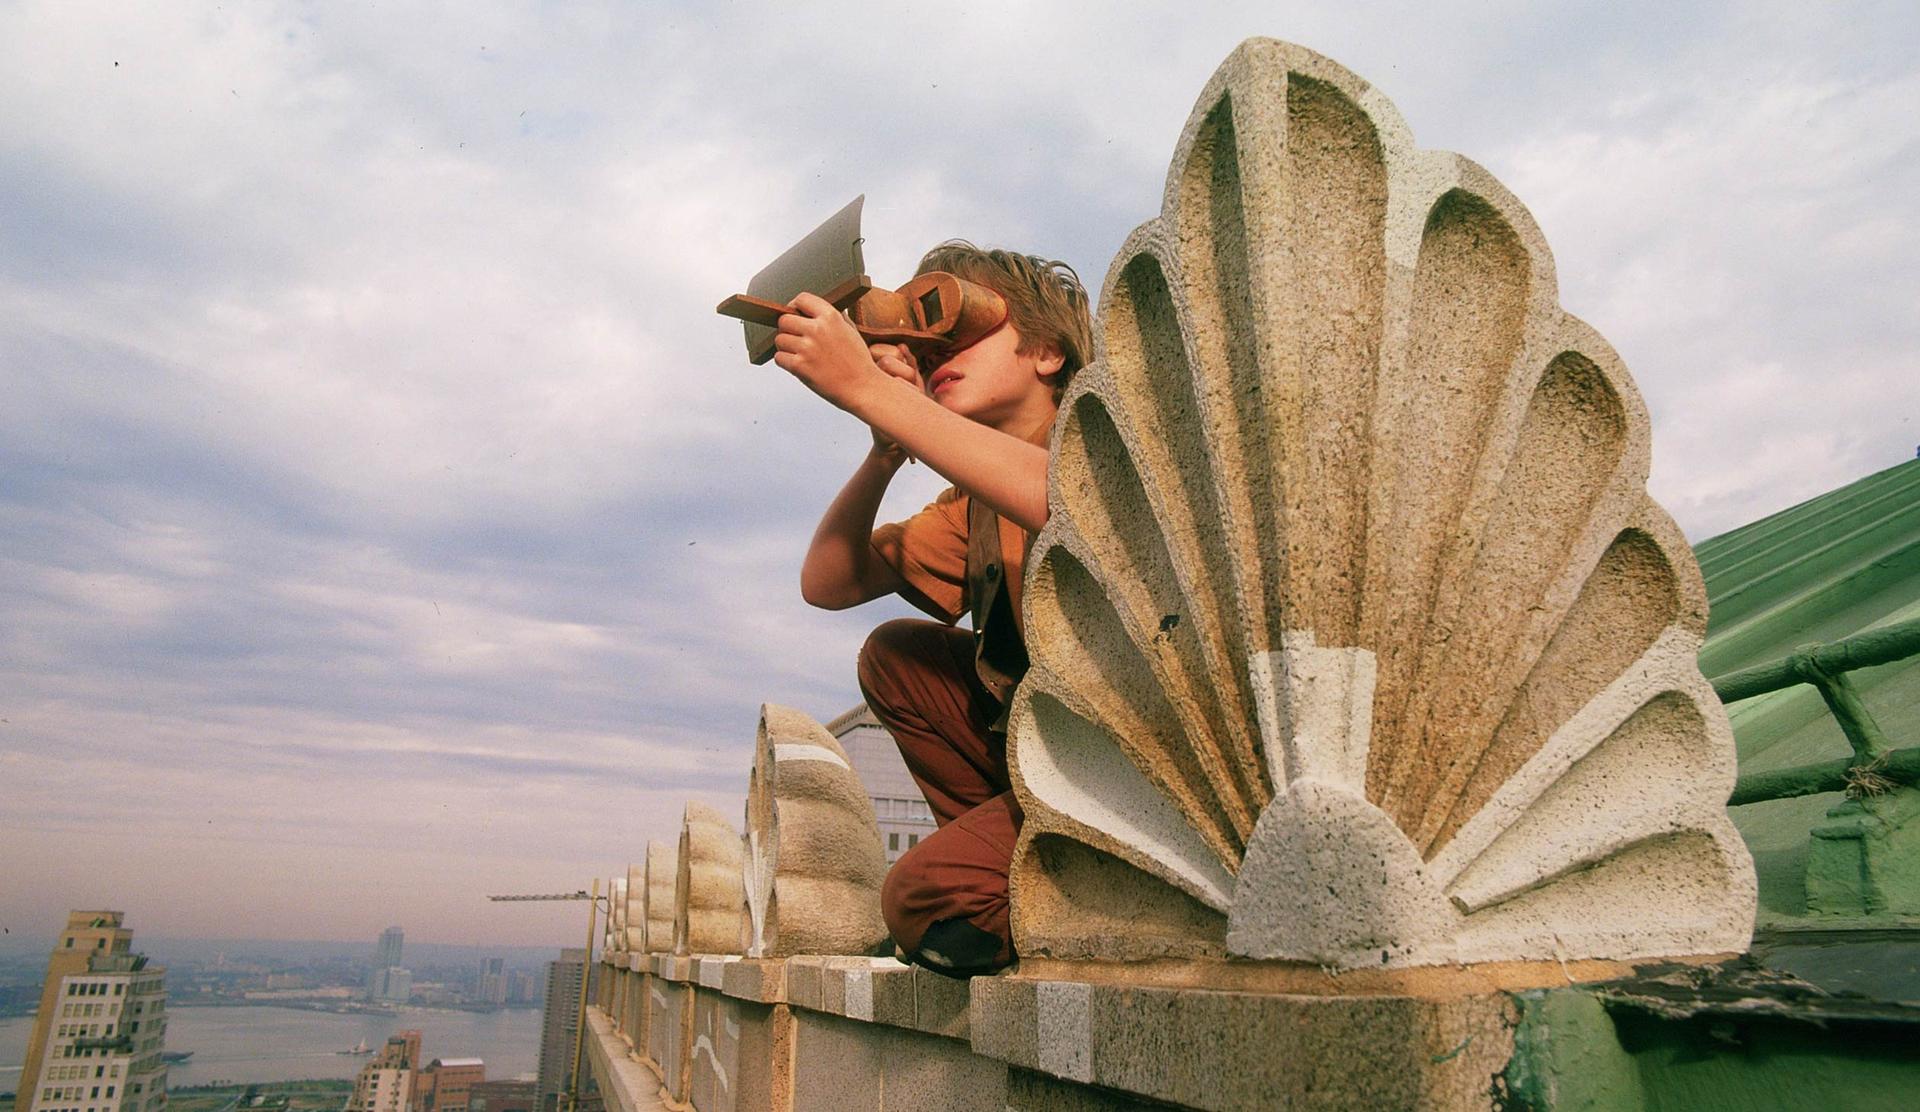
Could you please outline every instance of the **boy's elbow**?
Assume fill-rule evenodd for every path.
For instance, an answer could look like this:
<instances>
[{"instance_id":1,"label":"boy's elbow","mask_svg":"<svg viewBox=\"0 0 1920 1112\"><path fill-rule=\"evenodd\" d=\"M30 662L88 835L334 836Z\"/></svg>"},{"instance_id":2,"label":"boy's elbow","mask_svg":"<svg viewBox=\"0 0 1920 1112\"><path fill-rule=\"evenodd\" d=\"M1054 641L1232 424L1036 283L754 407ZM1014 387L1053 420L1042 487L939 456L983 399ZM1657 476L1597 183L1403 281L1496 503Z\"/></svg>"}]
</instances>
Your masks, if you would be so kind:
<instances>
[{"instance_id":1,"label":"boy's elbow","mask_svg":"<svg viewBox=\"0 0 1920 1112\"><path fill-rule=\"evenodd\" d=\"M820 609L834 611L846 609L855 604L855 600L848 598L846 591L836 590L829 585L818 583L803 576L801 582L801 597L808 605Z\"/></svg>"}]
</instances>

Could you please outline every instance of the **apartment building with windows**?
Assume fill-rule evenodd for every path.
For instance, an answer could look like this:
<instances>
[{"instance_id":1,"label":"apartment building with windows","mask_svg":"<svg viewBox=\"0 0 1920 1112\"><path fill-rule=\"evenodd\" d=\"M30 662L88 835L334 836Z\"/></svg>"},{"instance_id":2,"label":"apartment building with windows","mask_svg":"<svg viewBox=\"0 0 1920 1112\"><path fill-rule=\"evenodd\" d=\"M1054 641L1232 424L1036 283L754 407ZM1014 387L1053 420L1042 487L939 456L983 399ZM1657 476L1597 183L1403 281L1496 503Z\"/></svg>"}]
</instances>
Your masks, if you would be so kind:
<instances>
[{"instance_id":1,"label":"apartment building with windows","mask_svg":"<svg viewBox=\"0 0 1920 1112\"><path fill-rule=\"evenodd\" d=\"M166 1066L162 1056L166 1026L164 970L131 951L132 931L124 926L122 911L73 910L52 952L14 1106L22 1112L159 1112L166 1107Z\"/></svg>"},{"instance_id":2,"label":"apartment building with windows","mask_svg":"<svg viewBox=\"0 0 1920 1112\"><path fill-rule=\"evenodd\" d=\"M421 1033L416 1030L403 1030L389 1037L380 1051L359 1072L346 1112L411 1112L414 1076L418 1061Z\"/></svg>"}]
</instances>

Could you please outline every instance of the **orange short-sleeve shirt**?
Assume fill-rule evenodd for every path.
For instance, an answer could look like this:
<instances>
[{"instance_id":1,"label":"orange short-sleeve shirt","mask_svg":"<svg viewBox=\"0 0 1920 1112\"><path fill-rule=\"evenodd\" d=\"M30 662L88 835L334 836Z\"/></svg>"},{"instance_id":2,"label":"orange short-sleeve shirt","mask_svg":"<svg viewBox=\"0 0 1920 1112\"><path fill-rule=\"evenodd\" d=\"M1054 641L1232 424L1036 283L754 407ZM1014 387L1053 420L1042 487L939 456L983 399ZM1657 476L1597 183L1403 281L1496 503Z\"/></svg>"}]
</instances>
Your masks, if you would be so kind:
<instances>
[{"instance_id":1,"label":"orange short-sleeve shirt","mask_svg":"<svg viewBox=\"0 0 1920 1112\"><path fill-rule=\"evenodd\" d=\"M951 486L926 507L904 521L880 526L870 536L873 550L907 584L901 595L926 613L951 624L968 611L966 558L968 547L970 496ZM1019 607L1028 536L1026 531L1003 516L998 519L1002 569L1016 626L1022 623Z\"/></svg>"}]
</instances>

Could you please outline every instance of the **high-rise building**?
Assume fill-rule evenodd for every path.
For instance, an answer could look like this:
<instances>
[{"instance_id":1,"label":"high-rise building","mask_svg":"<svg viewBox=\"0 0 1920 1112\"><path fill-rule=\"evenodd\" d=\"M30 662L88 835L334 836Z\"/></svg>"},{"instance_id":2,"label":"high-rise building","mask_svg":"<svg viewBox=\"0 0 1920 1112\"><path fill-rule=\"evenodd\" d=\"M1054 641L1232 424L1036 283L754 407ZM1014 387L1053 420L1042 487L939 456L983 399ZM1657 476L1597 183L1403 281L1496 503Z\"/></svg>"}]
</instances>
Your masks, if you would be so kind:
<instances>
[{"instance_id":1,"label":"high-rise building","mask_svg":"<svg viewBox=\"0 0 1920 1112\"><path fill-rule=\"evenodd\" d=\"M379 935L376 965L384 967L402 966L403 962L404 930L399 926L390 926Z\"/></svg>"},{"instance_id":2,"label":"high-rise building","mask_svg":"<svg viewBox=\"0 0 1920 1112\"><path fill-rule=\"evenodd\" d=\"M389 1003L405 1003L412 997L411 974L409 970L395 966L375 968L370 975L368 984L367 997L370 1001Z\"/></svg>"},{"instance_id":3,"label":"high-rise building","mask_svg":"<svg viewBox=\"0 0 1920 1112\"><path fill-rule=\"evenodd\" d=\"M493 1005L501 1005L508 1001L508 980L505 976L504 958L488 958L482 963L477 995L480 1002Z\"/></svg>"},{"instance_id":4,"label":"high-rise building","mask_svg":"<svg viewBox=\"0 0 1920 1112\"><path fill-rule=\"evenodd\" d=\"M418 1064L420 1032L416 1030L404 1030L390 1036L379 1052L360 1070L346 1112L410 1112L414 1074Z\"/></svg>"},{"instance_id":5,"label":"high-rise building","mask_svg":"<svg viewBox=\"0 0 1920 1112\"><path fill-rule=\"evenodd\" d=\"M164 970L131 951L132 931L124 927L120 911L72 911L51 955L14 1106L22 1112L158 1112L166 1107L166 1068L162 1055L166 1024Z\"/></svg>"},{"instance_id":6,"label":"high-rise building","mask_svg":"<svg viewBox=\"0 0 1920 1112\"><path fill-rule=\"evenodd\" d=\"M404 932L400 926L392 926L381 932L367 983L366 999L378 1003L406 1003L411 997L411 973L402 966Z\"/></svg>"},{"instance_id":7,"label":"high-rise building","mask_svg":"<svg viewBox=\"0 0 1920 1112\"><path fill-rule=\"evenodd\" d=\"M910 775L894 741L864 701L829 722L826 728L841 744L874 805L887 861L889 865L937 828L922 791Z\"/></svg>"},{"instance_id":8,"label":"high-rise building","mask_svg":"<svg viewBox=\"0 0 1920 1112\"><path fill-rule=\"evenodd\" d=\"M548 963L545 983L542 1028L537 1080L538 1107L544 1112L549 1112L557 1106L559 1096L569 1090L575 1055L582 978L588 975L588 952L581 948L563 949L559 958Z\"/></svg>"},{"instance_id":9,"label":"high-rise building","mask_svg":"<svg viewBox=\"0 0 1920 1112\"><path fill-rule=\"evenodd\" d=\"M528 1004L537 1003L539 986L532 972L522 969L508 971L509 984L507 1002L511 1004Z\"/></svg>"}]
</instances>

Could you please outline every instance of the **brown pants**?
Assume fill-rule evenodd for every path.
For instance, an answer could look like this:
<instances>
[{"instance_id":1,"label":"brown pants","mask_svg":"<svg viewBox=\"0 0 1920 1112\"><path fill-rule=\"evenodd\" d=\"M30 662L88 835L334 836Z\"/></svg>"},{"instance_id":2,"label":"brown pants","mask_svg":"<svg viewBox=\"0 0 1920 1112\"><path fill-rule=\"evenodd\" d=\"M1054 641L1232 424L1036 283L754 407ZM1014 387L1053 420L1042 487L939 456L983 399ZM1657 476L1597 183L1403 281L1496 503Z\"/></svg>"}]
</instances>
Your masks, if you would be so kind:
<instances>
[{"instance_id":1,"label":"brown pants","mask_svg":"<svg viewBox=\"0 0 1920 1112\"><path fill-rule=\"evenodd\" d=\"M1000 709L976 677L973 660L973 638L969 632L926 620L900 619L883 624L870 635L859 658L858 680L869 707L891 734L934 815L939 829L901 857L890 870L882 890L882 913L895 942L910 955L918 955L930 927L959 919L998 939L999 950L990 964L1004 964L1013 958L1009 925L1008 873L1022 813L1009 788L1005 736L988 728Z\"/></svg>"}]
</instances>

